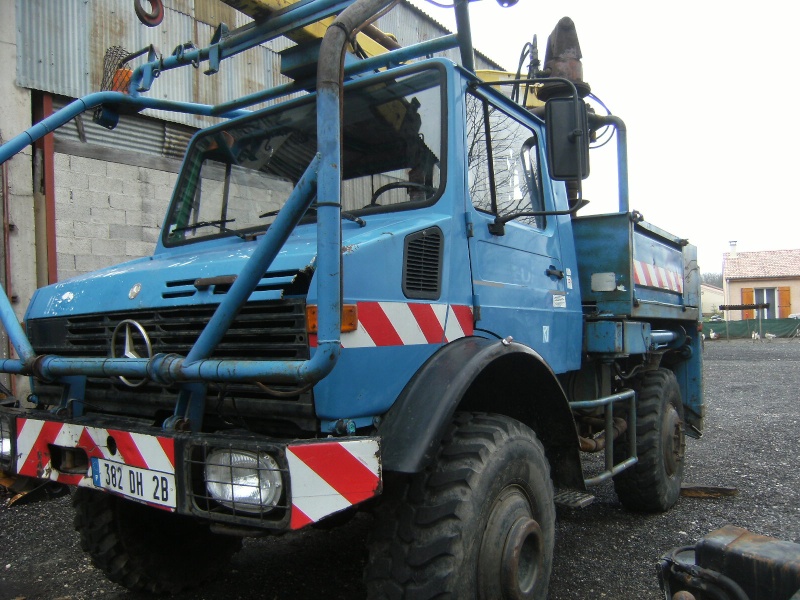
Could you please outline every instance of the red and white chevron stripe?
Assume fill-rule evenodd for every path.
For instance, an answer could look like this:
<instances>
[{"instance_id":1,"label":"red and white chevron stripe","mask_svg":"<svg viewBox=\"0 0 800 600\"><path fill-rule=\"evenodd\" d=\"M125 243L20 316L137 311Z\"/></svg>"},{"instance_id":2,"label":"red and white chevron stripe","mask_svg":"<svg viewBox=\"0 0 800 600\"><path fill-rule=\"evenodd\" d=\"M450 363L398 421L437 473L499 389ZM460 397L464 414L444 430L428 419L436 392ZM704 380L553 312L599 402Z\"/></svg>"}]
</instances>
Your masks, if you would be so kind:
<instances>
[{"instance_id":1,"label":"red and white chevron stripe","mask_svg":"<svg viewBox=\"0 0 800 600\"><path fill-rule=\"evenodd\" d=\"M290 529L298 529L377 495L381 490L381 472L378 439L360 439L290 445L286 452L291 479L292 507Z\"/></svg>"},{"instance_id":2,"label":"red and white chevron stripe","mask_svg":"<svg viewBox=\"0 0 800 600\"><path fill-rule=\"evenodd\" d=\"M99 458L124 463L129 466L169 473L175 473L175 455L173 439L115 430L41 420L17 418L17 472L22 475L47 479L71 485L92 486L91 474L79 474L61 473L54 468L51 460L50 445L69 448L82 448L90 458ZM113 438L115 449L113 454L109 447L109 438Z\"/></svg>"},{"instance_id":3,"label":"red and white chevron stripe","mask_svg":"<svg viewBox=\"0 0 800 600\"><path fill-rule=\"evenodd\" d=\"M683 292L683 274L678 272L668 270L662 267L634 259L634 282L638 285L663 289L681 293Z\"/></svg>"},{"instance_id":4,"label":"red and white chevron stripe","mask_svg":"<svg viewBox=\"0 0 800 600\"><path fill-rule=\"evenodd\" d=\"M386 302L359 302L357 306L358 316L358 326L355 331L341 333L341 348L355 348L447 343L459 338L473 335L473 319L471 306L424 303ZM310 335L309 342L312 347L316 347L317 335Z\"/></svg>"}]
</instances>

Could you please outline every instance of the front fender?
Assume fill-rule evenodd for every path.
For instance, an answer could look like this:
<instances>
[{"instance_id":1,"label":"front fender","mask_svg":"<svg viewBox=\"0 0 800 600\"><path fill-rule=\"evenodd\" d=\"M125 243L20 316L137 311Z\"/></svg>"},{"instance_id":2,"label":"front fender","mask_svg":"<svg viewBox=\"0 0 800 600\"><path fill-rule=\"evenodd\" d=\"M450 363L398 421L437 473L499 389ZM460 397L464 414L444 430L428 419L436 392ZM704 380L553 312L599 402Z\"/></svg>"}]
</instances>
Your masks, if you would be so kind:
<instances>
[{"instance_id":1,"label":"front fender","mask_svg":"<svg viewBox=\"0 0 800 600\"><path fill-rule=\"evenodd\" d=\"M546 447L555 483L577 489L584 489L576 429L566 396L552 371L535 351L524 345L468 336L448 344L427 360L407 385L382 421L378 432L382 439L383 469L407 474L419 472L433 461L443 435L457 409L503 413L531 426Z\"/></svg>"}]
</instances>

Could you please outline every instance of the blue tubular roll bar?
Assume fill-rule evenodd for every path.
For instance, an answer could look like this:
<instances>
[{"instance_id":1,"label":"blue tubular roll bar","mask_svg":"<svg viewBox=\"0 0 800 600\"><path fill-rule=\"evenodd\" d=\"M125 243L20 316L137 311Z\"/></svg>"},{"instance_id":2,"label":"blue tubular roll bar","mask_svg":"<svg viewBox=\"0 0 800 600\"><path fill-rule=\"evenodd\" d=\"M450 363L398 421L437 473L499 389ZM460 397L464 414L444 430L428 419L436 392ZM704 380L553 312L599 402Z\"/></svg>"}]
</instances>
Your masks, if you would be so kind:
<instances>
[{"instance_id":1,"label":"blue tubular roll bar","mask_svg":"<svg viewBox=\"0 0 800 600\"><path fill-rule=\"evenodd\" d=\"M0 146L0 165L29 145L62 126L78 115L103 105L132 107L136 109L153 109L212 117L232 118L248 114L246 107L297 92L305 89L302 83L292 82L257 92L236 100L214 105L170 101L140 96L133 96L118 92L97 92L76 100ZM456 47L458 43L457 35L453 34L389 52L349 65L345 69L344 74L350 76L399 64L417 58Z\"/></svg>"},{"instance_id":2,"label":"blue tubular roll bar","mask_svg":"<svg viewBox=\"0 0 800 600\"><path fill-rule=\"evenodd\" d=\"M213 43L205 48L185 51L159 60L149 62L136 69L131 78L129 89L131 94L135 96L140 92L149 90L155 77L164 71L207 60L210 64L206 74L217 73L221 61L296 29L310 25L320 20L341 12L352 4L354 0L301 0L295 4L274 14L268 19L262 22L254 22L228 33L220 27L215 34Z\"/></svg>"},{"instance_id":3,"label":"blue tubular roll bar","mask_svg":"<svg viewBox=\"0 0 800 600\"><path fill-rule=\"evenodd\" d=\"M147 378L163 383L195 381L257 381L293 384L313 384L327 375L335 365L340 352L341 306L341 137L342 91L344 74L354 74L397 64L459 45L456 34L389 52L343 68L345 45L359 29L393 6L397 0L313 0L275 15L264 23L247 25L207 48L147 63L134 72L129 95L118 92L99 92L75 101L0 147L0 163L85 111L103 105L150 108L210 116L231 117L250 114L242 108L302 89L299 84L283 85L216 106L167 101L139 96L138 91L157 71L189 65L198 60L209 59L213 70L216 60L224 59L292 29L309 24L344 9L327 31L322 43L317 78L317 107L318 151L284 206L257 245L250 258L186 357L162 354L149 358L68 358L50 355L37 356L16 316L4 290L0 289L0 316L19 359L0 360L0 372L33 375L49 381L73 376ZM316 196L318 207L317 260L318 302L318 346L310 360L225 360L209 358L252 291Z\"/></svg>"},{"instance_id":4,"label":"blue tubular roll bar","mask_svg":"<svg viewBox=\"0 0 800 600\"><path fill-rule=\"evenodd\" d=\"M623 120L616 116L612 115L592 115L589 117L591 123L596 126L610 126L615 128L617 135L617 149L619 212L627 213L630 209L629 202L628 163L627 156L627 129Z\"/></svg>"},{"instance_id":5,"label":"blue tubular roll bar","mask_svg":"<svg viewBox=\"0 0 800 600\"><path fill-rule=\"evenodd\" d=\"M214 106L195 103L177 102L145 97L132 97L120 92L109 92L93 93L76 100L34 125L24 132L16 136L0 147L0 165L4 162L28 146L67 123L75 117L87 111L103 105L131 106L137 109L143 109L147 108L205 116L215 116L229 118L246 115L249 111L239 110L233 110L222 113L216 112Z\"/></svg>"}]
</instances>

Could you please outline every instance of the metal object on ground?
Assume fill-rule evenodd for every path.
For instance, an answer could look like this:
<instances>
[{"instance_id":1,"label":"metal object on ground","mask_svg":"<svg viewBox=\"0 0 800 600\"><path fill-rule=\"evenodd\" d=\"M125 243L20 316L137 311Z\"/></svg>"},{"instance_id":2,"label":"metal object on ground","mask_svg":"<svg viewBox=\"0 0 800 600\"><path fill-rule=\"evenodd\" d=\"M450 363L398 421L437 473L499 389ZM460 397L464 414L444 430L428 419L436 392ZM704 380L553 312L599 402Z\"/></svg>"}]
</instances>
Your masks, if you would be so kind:
<instances>
[{"instance_id":1,"label":"metal object on ground","mask_svg":"<svg viewBox=\"0 0 800 600\"><path fill-rule=\"evenodd\" d=\"M681 495L686 497L705 498L717 498L738 495L738 489L733 487L700 485L698 484L684 483L681 487Z\"/></svg>"},{"instance_id":2,"label":"metal object on ground","mask_svg":"<svg viewBox=\"0 0 800 600\"><path fill-rule=\"evenodd\" d=\"M22 501L34 501L44 499L51 499L59 497L69 493L69 487L52 481L45 481L35 478L8 474L4 472L0 471L0 499L6 496L11 497L3 503L9 507Z\"/></svg>"},{"instance_id":3,"label":"metal object on ground","mask_svg":"<svg viewBox=\"0 0 800 600\"><path fill-rule=\"evenodd\" d=\"M755 534L742 528L729 525L705 535L694 547L684 547L675 549L663 557L658 567L659 581L666 598L680 598L677 593L690 592L695 600L791 600L800 597L800 544L793 543Z\"/></svg>"}]
</instances>

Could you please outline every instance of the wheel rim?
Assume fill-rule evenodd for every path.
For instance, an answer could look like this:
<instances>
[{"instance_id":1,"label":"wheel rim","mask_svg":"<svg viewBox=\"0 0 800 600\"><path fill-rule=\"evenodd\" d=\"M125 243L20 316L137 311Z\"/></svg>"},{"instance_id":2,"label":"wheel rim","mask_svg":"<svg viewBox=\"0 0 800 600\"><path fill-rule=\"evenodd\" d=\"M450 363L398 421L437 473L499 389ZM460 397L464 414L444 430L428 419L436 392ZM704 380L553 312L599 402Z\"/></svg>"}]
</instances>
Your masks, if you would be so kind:
<instances>
[{"instance_id":1,"label":"wheel rim","mask_svg":"<svg viewBox=\"0 0 800 600\"><path fill-rule=\"evenodd\" d=\"M509 486L503 490L494 503L489 516L481 545L478 568L482 598L497 598L498 583L503 599L512 600L533 598L542 578L544 554L542 529L533 517L528 497L519 486Z\"/></svg>"},{"instance_id":2,"label":"wheel rim","mask_svg":"<svg viewBox=\"0 0 800 600\"><path fill-rule=\"evenodd\" d=\"M682 462L684 451L685 443L682 420L676 408L670 404L664 418L664 426L662 431L664 462L666 474L671 477L678 473Z\"/></svg>"}]
</instances>

